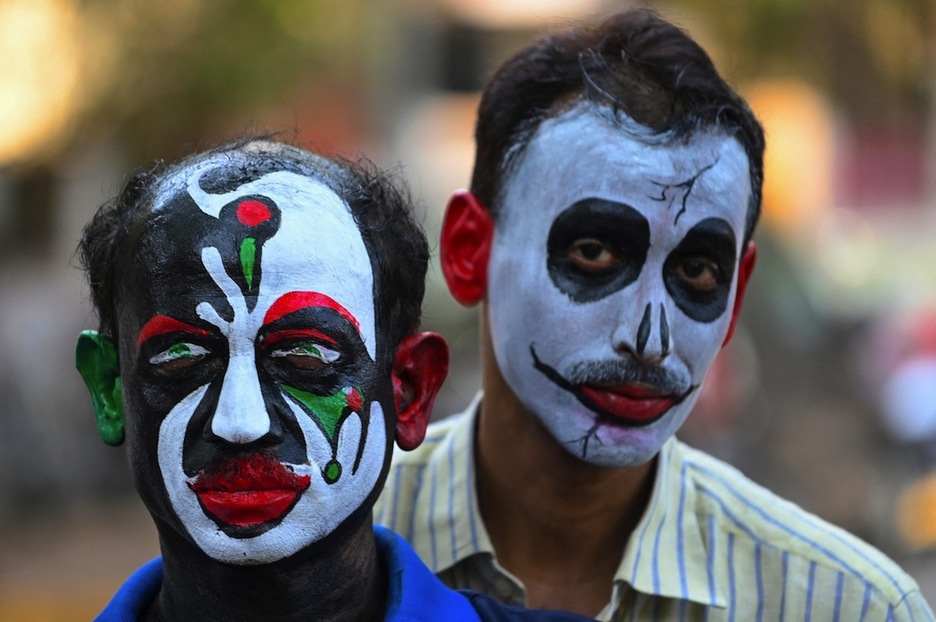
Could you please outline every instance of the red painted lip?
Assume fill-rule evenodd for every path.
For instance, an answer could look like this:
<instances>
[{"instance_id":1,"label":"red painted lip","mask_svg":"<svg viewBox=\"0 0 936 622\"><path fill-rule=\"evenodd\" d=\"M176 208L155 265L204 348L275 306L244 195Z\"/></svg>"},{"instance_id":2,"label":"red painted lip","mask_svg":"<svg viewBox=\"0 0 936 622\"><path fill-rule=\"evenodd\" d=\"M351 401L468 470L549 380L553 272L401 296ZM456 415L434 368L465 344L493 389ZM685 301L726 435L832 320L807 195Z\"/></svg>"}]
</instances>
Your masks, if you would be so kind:
<instances>
[{"instance_id":1,"label":"red painted lip","mask_svg":"<svg viewBox=\"0 0 936 622\"><path fill-rule=\"evenodd\" d=\"M245 527L261 524L279 518L293 506L297 498L309 487L311 479L309 475L298 475L278 461L257 453L227 459L212 465L200 474L189 486L196 494L204 510L213 517L229 525Z\"/></svg>"},{"instance_id":2,"label":"red painted lip","mask_svg":"<svg viewBox=\"0 0 936 622\"><path fill-rule=\"evenodd\" d=\"M671 395L664 395L649 387L640 385L623 385L612 387L599 387L588 385L581 385L581 392L589 400L604 411L616 417L629 422L640 423L647 423L659 417L668 410L677 402L677 398Z\"/></svg>"}]
</instances>

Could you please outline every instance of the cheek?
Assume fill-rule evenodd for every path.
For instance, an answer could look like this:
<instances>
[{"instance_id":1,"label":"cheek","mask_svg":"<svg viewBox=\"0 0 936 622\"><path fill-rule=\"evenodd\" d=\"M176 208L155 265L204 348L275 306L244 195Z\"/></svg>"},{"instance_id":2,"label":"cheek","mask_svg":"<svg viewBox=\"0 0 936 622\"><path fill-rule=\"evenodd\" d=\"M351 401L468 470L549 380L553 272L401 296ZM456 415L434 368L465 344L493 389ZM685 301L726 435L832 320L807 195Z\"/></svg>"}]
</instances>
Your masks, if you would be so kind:
<instances>
[{"instance_id":1,"label":"cheek","mask_svg":"<svg viewBox=\"0 0 936 622\"><path fill-rule=\"evenodd\" d=\"M675 304L669 303L667 310L671 318L670 329L674 352L688 367L691 371L695 380L700 380L707 372L715 357L720 350L730 322L730 312L726 312L713 322L707 323L698 322L688 317L676 308Z\"/></svg>"}]
</instances>

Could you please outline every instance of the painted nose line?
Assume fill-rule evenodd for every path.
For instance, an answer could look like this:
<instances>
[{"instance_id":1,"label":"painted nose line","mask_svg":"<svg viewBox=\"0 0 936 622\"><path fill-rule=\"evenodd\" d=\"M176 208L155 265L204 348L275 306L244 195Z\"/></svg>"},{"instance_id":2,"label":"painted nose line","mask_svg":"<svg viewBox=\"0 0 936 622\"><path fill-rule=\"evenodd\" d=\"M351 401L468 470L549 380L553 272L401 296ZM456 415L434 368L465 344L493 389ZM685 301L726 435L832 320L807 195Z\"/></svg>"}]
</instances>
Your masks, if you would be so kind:
<instances>
[{"instance_id":1,"label":"painted nose line","mask_svg":"<svg viewBox=\"0 0 936 622\"><path fill-rule=\"evenodd\" d=\"M223 382L217 408L210 425L213 434L232 443L245 444L253 442L261 438L269 432L271 423L267 413L255 367L253 356L244 355L231 357Z\"/></svg>"},{"instance_id":2,"label":"painted nose line","mask_svg":"<svg viewBox=\"0 0 936 622\"><path fill-rule=\"evenodd\" d=\"M670 350L670 338L668 322L666 316L665 308L661 302L659 308L659 324L657 334L659 341L659 349L655 348L647 352L648 344L652 347L651 338L653 332L652 327L652 304L647 302L642 318L638 327L635 342L635 349L638 356L644 358L662 358L668 355Z\"/></svg>"}]
</instances>

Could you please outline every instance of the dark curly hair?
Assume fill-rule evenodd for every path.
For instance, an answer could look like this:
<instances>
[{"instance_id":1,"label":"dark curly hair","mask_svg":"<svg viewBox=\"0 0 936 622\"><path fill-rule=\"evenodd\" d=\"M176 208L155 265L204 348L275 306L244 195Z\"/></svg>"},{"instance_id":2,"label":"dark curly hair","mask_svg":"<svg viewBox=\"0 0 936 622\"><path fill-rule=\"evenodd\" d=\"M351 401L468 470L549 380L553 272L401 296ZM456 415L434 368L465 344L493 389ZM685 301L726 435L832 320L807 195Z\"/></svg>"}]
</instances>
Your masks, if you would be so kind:
<instances>
[{"instance_id":1,"label":"dark curly hair","mask_svg":"<svg viewBox=\"0 0 936 622\"><path fill-rule=\"evenodd\" d=\"M170 165L158 161L131 174L118 194L103 204L83 230L77 254L90 286L92 302L100 322L100 332L116 341L118 337L117 313L121 295L129 284L122 282L120 258L134 221L148 216L162 184L169 183L181 172L210 158L219 159L220 164L205 171L199 180L200 188L209 193L225 193L274 171L293 172L322 182L349 205L367 248L374 275L374 300L378 334L384 337L377 342L377 362L389 368L396 348L404 338L418 330L430 249L424 233L415 219L413 201L404 183L391 174L380 170L364 158L355 161L339 158L329 158L262 137L235 141L209 151L190 156Z\"/></svg>"},{"instance_id":2,"label":"dark curly hair","mask_svg":"<svg viewBox=\"0 0 936 622\"><path fill-rule=\"evenodd\" d=\"M699 129L715 128L737 138L748 156L752 191L746 223L746 240L752 235L759 216L763 175L764 132L747 104L719 74L707 53L684 31L650 10L636 9L618 13L594 27L574 27L549 34L514 55L500 67L486 87L481 100L475 132L476 154L470 191L497 217L501 190L512 165L545 119L555 117L582 101L611 106L615 114L623 113L657 133L683 139Z\"/></svg>"}]
</instances>

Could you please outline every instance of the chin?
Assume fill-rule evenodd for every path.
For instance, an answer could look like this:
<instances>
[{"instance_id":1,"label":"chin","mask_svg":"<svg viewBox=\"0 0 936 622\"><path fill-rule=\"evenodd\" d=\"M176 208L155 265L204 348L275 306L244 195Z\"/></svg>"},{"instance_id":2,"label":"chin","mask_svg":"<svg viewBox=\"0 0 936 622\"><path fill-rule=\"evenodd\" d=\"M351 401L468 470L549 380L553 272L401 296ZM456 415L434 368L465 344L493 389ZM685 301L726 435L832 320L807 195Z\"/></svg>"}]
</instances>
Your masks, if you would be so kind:
<instances>
[{"instance_id":1,"label":"chin","mask_svg":"<svg viewBox=\"0 0 936 622\"><path fill-rule=\"evenodd\" d=\"M691 404L681 404L653 423L645 426L616 425L612 422L600 422L598 416L586 409L569 414L561 421L547 422L547 427L552 435L566 451L578 459L591 465L612 468L631 468L641 466L653 460L666 442L682 424L691 409Z\"/></svg>"}]
</instances>

